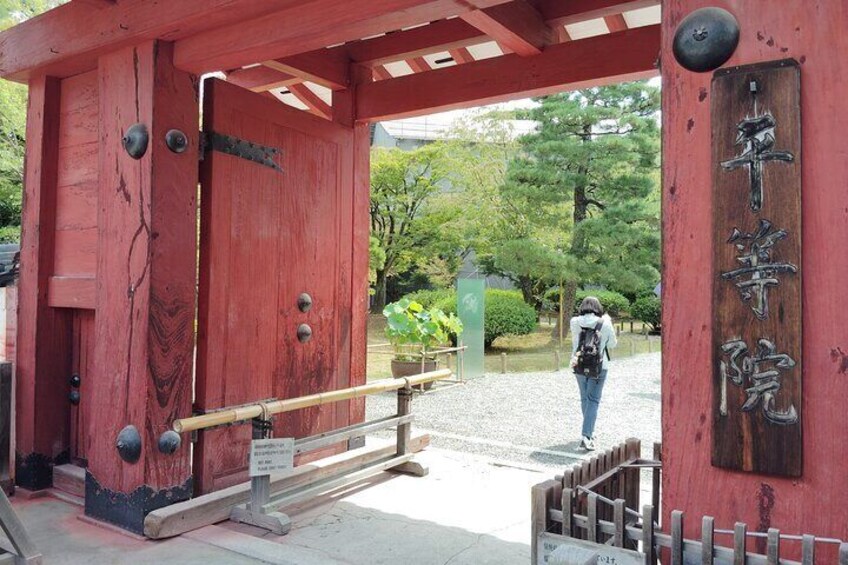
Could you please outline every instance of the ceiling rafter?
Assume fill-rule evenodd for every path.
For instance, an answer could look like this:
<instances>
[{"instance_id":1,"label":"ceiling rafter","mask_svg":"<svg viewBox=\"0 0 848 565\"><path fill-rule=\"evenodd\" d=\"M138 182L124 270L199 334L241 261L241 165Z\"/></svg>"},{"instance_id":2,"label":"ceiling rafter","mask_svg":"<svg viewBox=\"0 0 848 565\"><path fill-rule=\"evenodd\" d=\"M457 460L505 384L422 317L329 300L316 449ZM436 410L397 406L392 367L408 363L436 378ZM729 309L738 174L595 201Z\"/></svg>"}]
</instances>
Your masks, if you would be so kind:
<instances>
[{"instance_id":1,"label":"ceiling rafter","mask_svg":"<svg viewBox=\"0 0 848 565\"><path fill-rule=\"evenodd\" d=\"M261 92L288 86L301 82L300 78L263 66L257 66L248 68L232 70L226 73L227 81L255 92Z\"/></svg>"},{"instance_id":2,"label":"ceiling rafter","mask_svg":"<svg viewBox=\"0 0 848 565\"><path fill-rule=\"evenodd\" d=\"M522 56L531 56L540 54L545 46L551 43L553 38L553 33L537 10L525 0L514 0L513 2L492 7L487 9L468 12L460 16L462 20L470 24L485 34L507 50Z\"/></svg>"},{"instance_id":3,"label":"ceiling rafter","mask_svg":"<svg viewBox=\"0 0 848 565\"><path fill-rule=\"evenodd\" d=\"M428 71L433 69L427 60L422 57L415 57L406 61L406 62L413 71L415 73L419 73Z\"/></svg>"},{"instance_id":4,"label":"ceiling rafter","mask_svg":"<svg viewBox=\"0 0 848 565\"><path fill-rule=\"evenodd\" d=\"M449 50L449 53L454 60L458 65L468 63L475 61L473 56L468 49L464 47Z\"/></svg>"},{"instance_id":5,"label":"ceiling rafter","mask_svg":"<svg viewBox=\"0 0 848 565\"><path fill-rule=\"evenodd\" d=\"M326 119L332 119L332 107L322 99L305 84L300 83L288 86L288 91L307 107L309 112Z\"/></svg>"},{"instance_id":6,"label":"ceiling rafter","mask_svg":"<svg viewBox=\"0 0 848 565\"><path fill-rule=\"evenodd\" d=\"M269 60L261 63L265 66L300 78L304 81L309 81L326 87L332 90L343 90L350 84L350 62L345 52L338 49L322 49L275 60Z\"/></svg>"},{"instance_id":7,"label":"ceiling rafter","mask_svg":"<svg viewBox=\"0 0 848 565\"><path fill-rule=\"evenodd\" d=\"M660 48L660 25L651 25L613 34L607 34L547 47L543 53L535 57L522 57L515 54L477 61L460 66L452 66L384 81L362 84L357 87L356 104L356 117L361 121L393 119L508 100L520 96L533 96L603 84L646 78L657 75L655 64ZM596 56L600 51L606 55L602 59Z\"/></svg>"},{"instance_id":8,"label":"ceiling rafter","mask_svg":"<svg viewBox=\"0 0 848 565\"><path fill-rule=\"evenodd\" d=\"M612 14L614 15L605 16L604 20L610 33L615 33L627 30L628 26L622 14Z\"/></svg>"}]
</instances>

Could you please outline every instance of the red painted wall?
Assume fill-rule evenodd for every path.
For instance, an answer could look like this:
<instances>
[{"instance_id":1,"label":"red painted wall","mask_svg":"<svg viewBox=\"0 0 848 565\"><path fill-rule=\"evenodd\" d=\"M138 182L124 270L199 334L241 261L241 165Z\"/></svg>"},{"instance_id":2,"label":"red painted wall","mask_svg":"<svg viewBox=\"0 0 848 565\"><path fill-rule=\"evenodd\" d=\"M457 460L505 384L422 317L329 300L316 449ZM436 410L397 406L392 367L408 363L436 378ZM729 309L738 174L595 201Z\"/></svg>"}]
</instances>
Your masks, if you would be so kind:
<instances>
[{"instance_id":1,"label":"red painted wall","mask_svg":"<svg viewBox=\"0 0 848 565\"><path fill-rule=\"evenodd\" d=\"M848 434L845 427L845 400L848 395L848 327L842 316L841 300L848 282L848 185L848 113L845 103L848 92L848 2L841 0L811 0L784 2L769 0L671 0L664 3L662 28L663 128L664 313L663 392L663 506L665 517L674 508L689 514L687 534L699 537L699 516L714 515L717 528L732 528L734 521L745 521L751 530L777 527L787 533L804 533L848 539L848 470ZM711 73L695 74L680 68L671 52L672 37L679 21L693 10L707 6L724 7L738 18L741 30L740 44L728 66L793 57L801 64L803 168L802 172L804 373L803 378L803 426L804 448L803 476L796 480L721 470L710 465L712 386L710 351L711 298L711 216L710 89Z\"/></svg>"}]
</instances>

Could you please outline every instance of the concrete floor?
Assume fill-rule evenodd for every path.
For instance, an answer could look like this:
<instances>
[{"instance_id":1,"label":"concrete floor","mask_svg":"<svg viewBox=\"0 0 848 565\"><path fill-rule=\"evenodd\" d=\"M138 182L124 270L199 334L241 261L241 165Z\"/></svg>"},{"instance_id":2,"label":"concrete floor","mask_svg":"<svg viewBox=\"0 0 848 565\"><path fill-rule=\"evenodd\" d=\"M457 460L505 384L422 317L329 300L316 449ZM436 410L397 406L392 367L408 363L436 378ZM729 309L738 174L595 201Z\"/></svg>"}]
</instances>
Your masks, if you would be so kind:
<instances>
[{"instance_id":1,"label":"concrete floor","mask_svg":"<svg viewBox=\"0 0 848 565\"><path fill-rule=\"evenodd\" d=\"M47 564L155 564L271 563L315 565L338 564L390 564L417 565L512 564L529 562L530 515L529 492L532 485L552 477L552 472L510 467L481 457L431 448L418 455L418 460L430 467L430 475L420 478L386 473L287 510L293 521L293 529L287 536L275 536L257 528L225 522L164 541L141 540L79 520L82 508L51 498L12 501Z\"/></svg>"}]
</instances>

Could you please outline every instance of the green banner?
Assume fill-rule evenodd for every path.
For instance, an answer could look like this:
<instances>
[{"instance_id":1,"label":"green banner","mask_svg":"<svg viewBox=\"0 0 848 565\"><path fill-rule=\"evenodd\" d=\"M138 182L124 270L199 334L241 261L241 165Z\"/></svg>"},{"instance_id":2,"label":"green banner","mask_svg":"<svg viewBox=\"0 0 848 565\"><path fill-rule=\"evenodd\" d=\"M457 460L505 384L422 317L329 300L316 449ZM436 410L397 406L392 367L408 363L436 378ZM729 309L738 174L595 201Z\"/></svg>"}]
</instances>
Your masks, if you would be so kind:
<instances>
[{"instance_id":1,"label":"green banner","mask_svg":"<svg viewBox=\"0 0 848 565\"><path fill-rule=\"evenodd\" d=\"M464 327L461 339L463 345L467 346L464 355L462 378L474 378L484 375L484 315L485 305L484 301L485 279L458 279L457 286L458 314Z\"/></svg>"}]
</instances>

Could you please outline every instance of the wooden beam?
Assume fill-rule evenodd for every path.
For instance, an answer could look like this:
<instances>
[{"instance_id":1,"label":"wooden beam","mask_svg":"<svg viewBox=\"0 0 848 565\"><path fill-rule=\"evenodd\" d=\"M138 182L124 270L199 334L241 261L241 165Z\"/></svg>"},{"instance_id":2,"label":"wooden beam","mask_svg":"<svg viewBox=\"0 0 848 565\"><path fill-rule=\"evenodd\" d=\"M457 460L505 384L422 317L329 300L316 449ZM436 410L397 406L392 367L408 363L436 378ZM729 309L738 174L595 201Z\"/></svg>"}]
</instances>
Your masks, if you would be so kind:
<instances>
[{"instance_id":1,"label":"wooden beam","mask_svg":"<svg viewBox=\"0 0 848 565\"><path fill-rule=\"evenodd\" d=\"M344 50L337 49L323 49L274 60L265 61L263 65L281 72L298 77L303 81L309 81L326 87L332 90L338 90L345 89L350 83L349 69L350 65L350 60Z\"/></svg>"},{"instance_id":2,"label":"wooden beam","mask_svg":"<svg viewBox=\"0 0 848 565\"><path fill-rule=\"evenodd\" d=\"M615 14L603 17L610 33L615 33L627 30L628 26L622 14L618 13L620 14Z\"/></svg>"},{"instance_id":3,"label":"wooden beam","mask_svg":"<svg viewBox=\"0 0 848 565\"><path fill-rule=\"evenodd\" d=\"M306 85L301 83L288 86L289 91L299 100L308 107L310 112L320 117L327 119L331 119L332 115L332 108L310 89Z\"/></svg>"},{"instance_id":4,"label":"wooden beam","mask_svg":"<svg viewBox=\"0 0 848 565\"><path fill-rule=\"evenodd\" d=\"M442 51L460 48L485 42L489 39L484 33L459 18L438 21L425 26L391 33L375 38L348 43L342 47L347 49L351 60L363 64L374 66Z\"/></svg>"},{"instance_id":5,"label":"wooden beam","mask_svg":"<svg viewBox=\"0 0 848 565\"><path fill-rule=\"evenodd\" d=\"M475 60L472 54L465 47L461 47L461 48L449 50L449 53L454 60L458 65L468 63L476 61Z\"/></svg>"},{"instance_id":6,"label":"wooden beam","mask_svg":"<svg viewBox=\"0 0 848 565\"><path fill-rule=\"evenodd\" d=\"M543 20L539 12L525 0L515 0L509 3L482 10L477 10L465 13L460 17L465 21L481 31L510 51L522 56L529 56L538 55L547 44L551 43L552 37L552 31Z\"/></svg>"},{"instance_id":7,"label":"wooden beam","mask_svg":"<svg viewBox=\"0 0 848 565\"><path fill-rule=\"evenodd\" d=\"M277 88L286 87L301 82L300 78L276 70L265 66L261 65L244 69L239 69L226 73L227 81L255 92L262 92Z\"/></svg>"},{"instance_id":8,"label":"wooden beam","mask_svg":"<svg viewBox=\"0 0 848 565\"><path fill-rule=\"evenodd\" d=\"M428 71L433 69L432 68L429 63L422 57L416 57L405 61L415 73L419 73Z\"/></svg>"},{"instance_id":9,"label":"wooden beam","mask_svg":"<svg viewBox=\"0 0 848 565\"><path fill-rule=\"evenodd\" d=\"M542 54L531 58L509 55L407 76L358 86L357 120L386 120L508 100L522 97L544 95L560 91L651 77L657 74L655 64L660 46L660 26L654 25L621 32L550 46Z\"/></svg>"},{"instance_id":10,"label":"wooden beam","mask_svg":"<svg viewBox=\"0 0 848 565\"><path fill-rule=\"evenodd\" d=\"M564 25L558 25L553 28L556 36L557 43L564 43L572 40L570 35Z\"/></svg>"},{"instance_id":11,"label":"wooden beam","mask_svg":"<svg viewBox=\"0 0 848 565\"><path fill-rule=\"evenodd\" d=\"M100 114L98 223L99 229L97 272L94 363L98 374L106 376L97 386L86 388L92 408L87 416L91 431L86 482L86 515L141 533L146 512L191 496L190 445L186 440L173 454L161 453L157 447L160 435L171 426L173 418L189 416L191 410L196 289L198 149L198 102L193 77L172 67L173 44L151 41L102 56L98 69ZM120 140L132 123L148 124L150 143L145 155L139 161L128 156ZM141 442L140 458L133 462L123 461L114 445L120 431L130 424L137 429ZM164 143L166 131L173 128L186 132L188 150L174 154Z\"/></svg>"},{"instance_id":12,"label":"wooden beam","mask_svg":"<svg viewBox=\"0 0 848 565\"><path fill-rule=\"evenodd\" d=\"M16 483L33 491L51 486L53 464L69 449L69 404L67 400L67 381L71 365L72 318L70 311L51 308L48 303L48 288L54 262L60 111L60 81L52 77L39 76L30 80L27 112L21 254L16 368Z\"/></svg>"},{"instance_id":13,"label":"wooden beam","mask_svg":"<svg viewBox=\"0 0 848 565\"><path fill-rule=\"evenodd\" d=\"M265 16L202 32L176 43L176 65L183 70L198 74L224 68L233 68L259 61L280 58L374 35L393 29L399 29L428 22L503 3L506 0L476 0L472 3L453 0L374 0L358 3L355 10L341 0L311 0Z\"/></svg>"},{"instance_id":14,"label":"wooden beam","mask_svg":"<svg viewBox=\"0 0 848 565\"><path fill-rule=\"evenodd\" d=\"M124 0L120 2L69 2L0 33L0 77L24 82L29 77L40 73L61 77L66 77L96 68L98 56L149 38L181 39L205 30L260 16L301 4L303 0L184 0L168 3L167 10L159 3L142 0ZM232 65L224 68L233 68L243 65Z\"/></svg>"},{"instance_id":15,"label":"wooden beam","mask_svg":"<svg viewBox=\"0 0 848 565\"><path fill-rule=\"evenodd\" d=\"M377 65L372 68L373 74L373 80L388 80L392 78L392 76L385 67L381 65Z\"/></svg>"},{"instance_id":16,"label":"wooden beam","mask_svg":"<svg viewBox=\"0 0 848 565\"><path fill-rule=\"evenodd\" d=\"M662 0L539 0L537 7L545 21L552 27L560 25L572 24L618 14L629 11L660 5Z\"/></svg>"}]
</instances>

